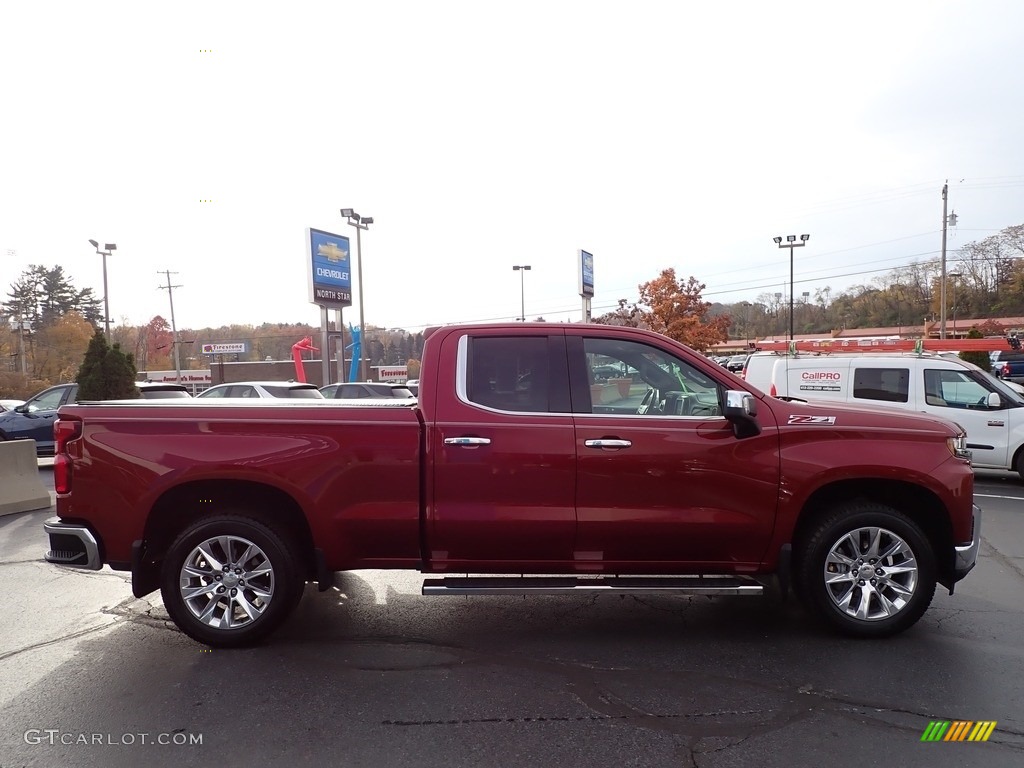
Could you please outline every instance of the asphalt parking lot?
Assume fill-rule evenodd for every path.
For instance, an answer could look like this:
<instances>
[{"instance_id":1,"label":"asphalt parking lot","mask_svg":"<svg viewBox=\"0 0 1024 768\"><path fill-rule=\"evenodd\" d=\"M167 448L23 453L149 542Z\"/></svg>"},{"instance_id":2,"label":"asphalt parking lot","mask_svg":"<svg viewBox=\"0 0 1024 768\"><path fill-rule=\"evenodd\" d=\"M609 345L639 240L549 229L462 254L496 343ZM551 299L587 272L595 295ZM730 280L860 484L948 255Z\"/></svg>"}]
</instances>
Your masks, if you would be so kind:
<instances>
[{"instance_id":1,"label":"asphalt parking lot","mask_svg":"<svg viewBox=\"0 0 1024 768\"><path fill-rule=\"evenodd\" d=\"M704 766L945 765L1020 766L1024 761L1024 650L1024 486L1014 476L995 474L978 479L978 501L985 511L982 561L951 597L941 591L920 623L896 639L860 642L835 636L808 619L796 602L776 597L723 599L656 597L422 597L417 573L364 571L343 574L328 593L309 588L293 620L261 647L214 652L189 640L170 624L158 595L134 600L125 573L65 571L42 563L44 510L0 519L0 563L6 587L0 610L0 762L2 766L268 765L419 766ZM932 743L920 741L931 722L997 722L985 743Z\"/></svg>"}]
</instances>

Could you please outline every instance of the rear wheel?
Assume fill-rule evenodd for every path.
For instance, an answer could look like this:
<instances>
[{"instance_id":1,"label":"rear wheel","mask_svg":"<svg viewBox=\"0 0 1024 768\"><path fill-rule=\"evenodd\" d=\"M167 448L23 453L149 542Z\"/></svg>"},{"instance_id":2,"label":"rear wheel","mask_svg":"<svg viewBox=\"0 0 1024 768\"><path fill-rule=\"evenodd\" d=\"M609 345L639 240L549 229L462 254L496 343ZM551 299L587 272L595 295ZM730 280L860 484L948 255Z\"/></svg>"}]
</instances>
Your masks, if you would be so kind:
<instances>
[{"instance_id":1,"label":"rear wheel","mask_svg":"<svg viewBox=\"0 0 1024 768\"><path fill-rule=\"evenodd\" d=\"M231 647L251 644L265 637L282 623L297 605L304 586L298 555L290 537L256 520L236 515L222 515L197 522L179 535L166 554L161 571L161 592L165 606L177 626L193 639L214 647Z\"/></svg>"},{"instance_id":2,"label":"rear wheel","mask_svg":"<svg viewBox=\"0 0 1024 768\"><path fill-rule=\"evenodd\" d=\"M915 624L930 604L936 587L935 557L930 542L920 527L904 514L885 505L872 502L853 502L838 509L819 523L798 553L797 579L801 598L816 615L846 634L861 637L883 637L898 633Z\"/></svg>"}]
</instances>

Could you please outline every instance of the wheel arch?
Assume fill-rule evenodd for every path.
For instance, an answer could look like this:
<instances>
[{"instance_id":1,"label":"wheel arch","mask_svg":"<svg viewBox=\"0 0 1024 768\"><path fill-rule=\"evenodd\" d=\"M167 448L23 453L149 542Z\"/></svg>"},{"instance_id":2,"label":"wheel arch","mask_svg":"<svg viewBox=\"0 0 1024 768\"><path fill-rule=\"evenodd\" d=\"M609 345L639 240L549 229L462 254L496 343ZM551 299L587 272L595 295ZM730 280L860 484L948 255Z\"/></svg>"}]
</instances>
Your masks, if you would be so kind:
<instances>
[{"instance_id":1,"label":"wheel arch","mask_svg":"<svg viewBox=\"0 0 1024 768\"><path fill-rule=\"evenodd\" d=\"M289 494L274 486L249 480L196 480L181 484L165 491L154 503L147 518L142 546L138 548L133 559L133 585L136 596L155 590L161 560L177 536L189 526L206 517L227 513L242 513L291 538L300 557L303 574L308 580L316 577L316 561L312 533L302 506Z\"/></svg>"},{"instance_id":2,"label":"wheel arch","mask_svg":"<svg viewBox=\"0 0 1024 768\"><path fill-rule=\"evenodd\" d=\"M864 479L834 481L817 489L806 499L793 534L793 558L798 559L804 550L804 545L817 524L832 510L841 505L856 501L881 503L905 514L925 533L933 550L940 583L949 588L953 584L954 546L951 522L939 497L929 489L915 483L889 479Z\"/></svg>"}]
</instances>

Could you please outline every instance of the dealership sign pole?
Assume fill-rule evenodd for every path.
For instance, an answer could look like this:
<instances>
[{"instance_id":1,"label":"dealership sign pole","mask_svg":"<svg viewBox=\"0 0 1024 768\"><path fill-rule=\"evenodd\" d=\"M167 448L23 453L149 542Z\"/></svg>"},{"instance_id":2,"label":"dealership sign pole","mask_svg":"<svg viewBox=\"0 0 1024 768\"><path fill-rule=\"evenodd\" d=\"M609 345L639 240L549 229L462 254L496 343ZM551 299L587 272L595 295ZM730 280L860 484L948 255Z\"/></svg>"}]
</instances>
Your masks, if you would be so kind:
<instances>
[{"instance_id":1,"label":"dealership sign pole","mask_svg":"<svg viewBox=\"0 0 1024 768\"><path fill-rule=\"evenodd\" d=\"M336 309L339 329L341 328L341 311L352 304L349 238L307 227L306 235L307 265L309 269L309 300L321 308L321 346L322 380L323 385L330 383L330 369L328 309Z\"/></svg>"},{"instance_id":2,"label":"dealership sign pole","mask_svg":"<svg viewBox=\"0 0 1024 768\"><path fill-rule=\"evenodd\" d=\"M581 249L578 253L579 283L579 294L582 299L582 322L591 322L591 301L594 294L594 278L593 255Z\"/></svg>"}]
</instances>

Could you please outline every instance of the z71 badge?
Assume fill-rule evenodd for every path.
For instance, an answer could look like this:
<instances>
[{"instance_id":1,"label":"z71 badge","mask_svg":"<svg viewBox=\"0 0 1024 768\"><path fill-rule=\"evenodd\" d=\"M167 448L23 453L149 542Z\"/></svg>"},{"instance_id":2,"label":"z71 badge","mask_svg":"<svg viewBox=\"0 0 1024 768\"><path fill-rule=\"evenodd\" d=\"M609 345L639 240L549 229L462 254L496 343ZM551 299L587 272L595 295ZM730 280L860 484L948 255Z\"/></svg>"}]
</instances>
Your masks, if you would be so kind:
<instances>
[{"instance_id":1,"label":"z71 badge","mask_svg":"<svg viewBox=\"0 0 1024 768\"><path fill-rule=\"evenodd\" d=\"M789 415L787 423L791 425L796 424L807 424L830 425L834 425L836 421L836 416L798 415Z\"/></svg>"}]
</instances>

